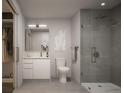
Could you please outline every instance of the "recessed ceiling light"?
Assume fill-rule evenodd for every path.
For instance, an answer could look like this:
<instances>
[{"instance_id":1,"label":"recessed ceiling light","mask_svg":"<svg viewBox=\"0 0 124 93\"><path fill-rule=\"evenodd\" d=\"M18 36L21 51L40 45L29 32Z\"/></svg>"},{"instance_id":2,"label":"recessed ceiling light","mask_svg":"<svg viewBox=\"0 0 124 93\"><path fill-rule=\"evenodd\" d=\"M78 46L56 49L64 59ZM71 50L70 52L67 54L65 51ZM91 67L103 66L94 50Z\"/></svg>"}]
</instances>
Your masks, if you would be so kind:
<instances>
[{"instance_id":1,"label":"recessed ceiling light","mask_svg":"<svg viewBox=\"0 0 124 93\"><path fill-rule=\"evenodd\" d=\"M104 1L102 4L101 2L101 6L105 6L106 4Z\"/></svg>"}]
</instances>

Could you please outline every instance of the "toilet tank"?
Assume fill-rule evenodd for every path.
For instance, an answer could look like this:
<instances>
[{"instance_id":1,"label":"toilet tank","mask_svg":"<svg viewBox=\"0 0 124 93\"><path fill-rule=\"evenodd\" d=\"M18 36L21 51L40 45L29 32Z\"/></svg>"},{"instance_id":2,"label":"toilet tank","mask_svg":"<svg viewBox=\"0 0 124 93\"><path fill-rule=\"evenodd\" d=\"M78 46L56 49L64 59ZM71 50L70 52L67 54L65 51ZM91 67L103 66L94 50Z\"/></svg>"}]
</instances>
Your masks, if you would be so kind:
<instances>
[{"instance_id":1,"label":"toilet tank","mask_svg":"<svg viewBox=\"0 0 124 93\"><path fill-rule=\"evenodd\" d=\"M60 67L66 66L65 65L65 59L63 58L56 58L56 64L57 68Z\"/></svg>"}]
</instances>

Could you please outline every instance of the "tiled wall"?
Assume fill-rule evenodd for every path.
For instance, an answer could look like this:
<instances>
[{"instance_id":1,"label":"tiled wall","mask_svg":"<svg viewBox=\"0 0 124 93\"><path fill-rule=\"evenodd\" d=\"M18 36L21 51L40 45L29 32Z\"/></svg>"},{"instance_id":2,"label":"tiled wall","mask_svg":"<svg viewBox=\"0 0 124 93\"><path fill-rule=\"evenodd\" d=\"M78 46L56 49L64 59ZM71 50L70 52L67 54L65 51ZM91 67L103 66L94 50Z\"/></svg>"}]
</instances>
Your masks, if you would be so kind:
<instances>
[{"instance_id":1,"label":"tiled wall","mask_svg":"<svg viewBox=\"0 0 124 93\"><path fill-rule=\"evenodd\" d=\"M110 10L81 10L81 73L81 82L111 82L118 85L121 85L121 16L121 9L120 5ZM96 59L96 63L92 63L91 56L91 49L92 47L96 47L97 52L98 51L100 56L97 58Z\"/></svg>"},{"instance_id":2,"label":"tiled wall","mask_svg":"<svg viewBox=\"0 0 124 93\"><path fill-rule=\"evenodd\" d=\"M82 71L81 80L83 82L110 82L111 78L111 30L110 25L111 27L110 20L110 10L81 10L81 24L82 26L81 31L81 73ZM92 47L96 47L96 52L97 50L99 52L99 56L100 57L96 58L96 63L92 63L91 56L91 51Z\"/></svg>"},{"instance_id":3,"label":"tiled wall","mask_svg":"<svg viewBox=\"0 0 124 93\"><path fill-rule=\"evenodd\" d=\"M112 8L112 13L111 18L112 16L112 22L111 20L112 24L111 28L112 34L112 82L118 85L121 85L121 6L120 5L118 6L113 9Z\"/></svg>"}]
</instances>

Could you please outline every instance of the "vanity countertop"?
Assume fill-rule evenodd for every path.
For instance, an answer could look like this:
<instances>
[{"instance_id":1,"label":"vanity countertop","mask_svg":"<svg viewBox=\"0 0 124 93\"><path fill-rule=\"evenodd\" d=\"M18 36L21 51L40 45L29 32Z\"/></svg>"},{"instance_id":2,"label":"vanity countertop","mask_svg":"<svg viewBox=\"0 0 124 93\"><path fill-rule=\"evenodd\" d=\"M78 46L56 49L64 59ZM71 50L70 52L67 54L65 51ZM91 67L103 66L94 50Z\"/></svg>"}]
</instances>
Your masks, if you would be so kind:
<instances>
[{"instance_id":1,"label":"vanity countertop","mask_svg":"<svg viewBox=\"0 0 124 93\"><path fill-rule=\"evenodd\" d=\"M22 57L25 59L50 59L50 57Z\"/></svg>"}]
</instances>

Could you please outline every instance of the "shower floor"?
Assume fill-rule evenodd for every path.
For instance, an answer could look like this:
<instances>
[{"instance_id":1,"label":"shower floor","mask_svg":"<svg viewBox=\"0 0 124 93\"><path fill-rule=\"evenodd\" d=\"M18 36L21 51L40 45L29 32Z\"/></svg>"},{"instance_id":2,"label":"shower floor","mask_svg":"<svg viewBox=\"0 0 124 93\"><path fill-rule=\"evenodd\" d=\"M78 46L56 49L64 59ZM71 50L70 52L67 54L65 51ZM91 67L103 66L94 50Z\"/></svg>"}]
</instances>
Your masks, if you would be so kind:
<instances>
[{"instance_id":1,"label":"shower floor","mask_svg":"<svg viewBox=\"0 0 124 93\"><path fill-rule=\"evenodd\" d=\"M90 92L88 93L121 93L121 88L118 86L111 83L82 83L80 84Z\"/></svg>"}]
</instances>

